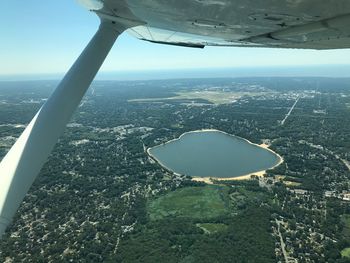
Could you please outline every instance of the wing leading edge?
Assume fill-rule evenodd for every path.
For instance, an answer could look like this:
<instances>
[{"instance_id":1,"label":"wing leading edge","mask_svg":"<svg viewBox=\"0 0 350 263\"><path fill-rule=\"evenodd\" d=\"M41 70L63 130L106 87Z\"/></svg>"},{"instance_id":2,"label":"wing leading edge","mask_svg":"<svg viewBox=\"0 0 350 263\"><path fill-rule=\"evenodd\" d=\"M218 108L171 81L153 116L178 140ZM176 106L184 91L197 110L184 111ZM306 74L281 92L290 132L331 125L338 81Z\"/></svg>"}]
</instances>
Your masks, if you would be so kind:
<instances>
[{"instance_id":1,"label":"wing leading edge","mask_svg":"<svg viewBox=\"0 0 350 263\"><path fill-rule=\"evenodd\" d=\"M146 0L142 1L136 0L103 0L104 7L96 12L101 16L108 15L110 19L127 19L142 22L142 24L127 30L130 34L140 39L158 43L193 47L212 46L236 46L259 47L318 49L329 49L350 48L350 0L329 0L325 1L313 0L267 0L263 1L243 0L195 0L191 1L183 0Z\"/></svg>"}]
</instances>

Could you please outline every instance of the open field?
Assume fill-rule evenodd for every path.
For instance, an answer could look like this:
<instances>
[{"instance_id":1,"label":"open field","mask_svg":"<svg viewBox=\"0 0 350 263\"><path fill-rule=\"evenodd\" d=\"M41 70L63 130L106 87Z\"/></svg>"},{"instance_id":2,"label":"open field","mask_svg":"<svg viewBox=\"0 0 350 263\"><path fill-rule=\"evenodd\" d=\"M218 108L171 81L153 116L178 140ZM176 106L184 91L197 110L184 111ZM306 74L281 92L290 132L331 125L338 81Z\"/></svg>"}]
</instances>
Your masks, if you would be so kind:
<instances>
[{"instance_id":1,"label":"open field","mask_svg":"<svg viewBox=\"0 0 350 263\"><path fill-rule=\"evenodd\" d=\"M171 192L148 203L148 210L151 220L156 220L171 216L180 217L184 217L200 219L205 218L214 218L228 213L227 202L224 201L227 197L227 187L209 185L204 187L188 187L179 189L173 192Z\"/></svg>"},{"instance_id":2,"label":"open field","mask_svg":"<svg viewBox=\"0 0 350 263\"><path fill-rule=\"evenodd\" d=\"M300 186L301 184L302 183L291 181L283 181L283 183L287 186Z\"/></svg>"},{"instance_id":3,"label":"open field","mask_svg":"<svg viewBox=\"0 0 350 263\"><path fill-rule=\"evenodd\" d=\"M260 96L266 93L246 92L238 92L216 91L189 91L187 92L176 92L176 96L172 97L160 98L153 98L133 99L128 102L145 102L156 101L177 100L189 100L202 99L214 104L225 104L234 102L244 96Z\"/></svg>"},{"instance_id":4,"label":"open field","mask_svg":"<svg viewBox=\"0 0 350 263\"><path fill-rule=\"evenodd\" d=\"M342 258L343 257L345 257L350 258L350 247L348 248L346 248L341 251Z\"/></svg>"}]
</instances>

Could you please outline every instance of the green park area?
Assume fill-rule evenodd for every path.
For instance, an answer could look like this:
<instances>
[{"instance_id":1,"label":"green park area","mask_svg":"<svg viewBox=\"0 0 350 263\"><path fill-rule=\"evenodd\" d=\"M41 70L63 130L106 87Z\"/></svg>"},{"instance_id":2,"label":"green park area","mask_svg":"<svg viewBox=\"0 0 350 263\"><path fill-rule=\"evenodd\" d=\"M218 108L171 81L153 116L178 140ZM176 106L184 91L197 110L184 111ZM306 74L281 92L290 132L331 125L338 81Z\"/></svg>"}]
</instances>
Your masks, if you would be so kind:
<instances>
[{"instance_id":1,"label":"green park area","mask_svg":"<svg viewBox=\"0 0 350 263\"><path fill-rule=\"evenodd\" d=\"M345 257L350 258L350 248L346 248L342 250L341 253L342 257Z\"/></svg>"},{"instance_id":2,"label":"green park area","mask_svg":"<svg viewBox=\"0 0 350 263\"><path fill-rule=\"evenodd\" d=\"M233 257L245 260L236 262L274 262L274 240L271 235L270 215L266 208L259 206L260 202L266 202L266 194L254 191L253 184L248 190L244 188L238 182L231 185L212 185L183 187L151 199L147 203L148 220L123 241L118 248L118 260L125 262L163 262L165 258L170 262L214 262L220 255L220 262L232 262Z\"/></svg>"},{"instance_id":3,"label":"green park area","mask_svg":"<svg viewBox=\"0 0 350 263\"><path fill-rule=\"evenodd\" d=\"M219 186L207 186L203 187L190 187L182 188L151 201L148 205L148 210L151 220L157 220L169 217L180 217L200 219L207 218L207 219L221 216L228 213L228 202L227 187Z\"/></svg>"}]
</instances>

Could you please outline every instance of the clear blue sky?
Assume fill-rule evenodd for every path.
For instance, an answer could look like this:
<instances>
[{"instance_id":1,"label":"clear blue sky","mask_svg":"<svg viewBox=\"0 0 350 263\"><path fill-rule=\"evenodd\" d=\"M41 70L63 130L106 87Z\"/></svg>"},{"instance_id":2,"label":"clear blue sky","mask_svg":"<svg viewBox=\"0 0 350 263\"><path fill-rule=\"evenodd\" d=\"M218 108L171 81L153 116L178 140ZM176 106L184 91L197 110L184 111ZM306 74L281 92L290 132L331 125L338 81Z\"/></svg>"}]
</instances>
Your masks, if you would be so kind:
<instances>
[{"instance_id":1,"label":"clear blue sky","mask_svg":"<svg viewBox=\"0 0 350 263\"><path fill-rule=\"evenodd\" d=\"M32 0L1 0L0 29L1 38L0 45L0 75L21 74L61 73L67 71L71 65L86 45L97 29L99 21L96 15L86 10L74 0L58 0L54 1ZM254 66L299 65L339 64L349 64L350 54L350 49L325 51L267 49L208 47L202 50L153 44L138 40L124 33L117 41L101 69L103 71L166 69L239 67Z\"/></svg>"}]
</instances>

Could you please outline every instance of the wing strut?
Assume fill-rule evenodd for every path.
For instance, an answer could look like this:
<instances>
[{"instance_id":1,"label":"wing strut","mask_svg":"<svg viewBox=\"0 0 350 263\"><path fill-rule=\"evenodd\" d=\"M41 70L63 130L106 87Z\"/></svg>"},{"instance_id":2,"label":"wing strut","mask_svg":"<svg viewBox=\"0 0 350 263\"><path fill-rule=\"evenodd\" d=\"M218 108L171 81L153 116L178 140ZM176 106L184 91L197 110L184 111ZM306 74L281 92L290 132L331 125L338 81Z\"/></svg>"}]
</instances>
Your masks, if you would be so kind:
<instances>
[{"instance_id":1,"label":"wing strut","mask_svg":"<svg viewBox=\"0 0 350 263\"><path fill-rule=\"evenodd\" d=\"M88 45L67 73L56 89L44 105L40 109L10 150L0 163L0 238L6 229L19 206L35 179L64 129L91 83L118 36L124 31L110 21L102 21L102 22L97 32Z\"/></svg>"}]
</instances>

